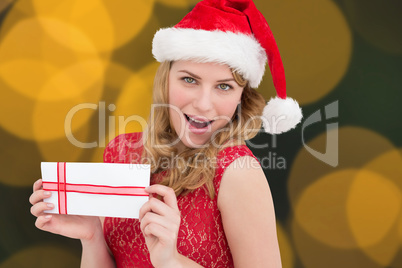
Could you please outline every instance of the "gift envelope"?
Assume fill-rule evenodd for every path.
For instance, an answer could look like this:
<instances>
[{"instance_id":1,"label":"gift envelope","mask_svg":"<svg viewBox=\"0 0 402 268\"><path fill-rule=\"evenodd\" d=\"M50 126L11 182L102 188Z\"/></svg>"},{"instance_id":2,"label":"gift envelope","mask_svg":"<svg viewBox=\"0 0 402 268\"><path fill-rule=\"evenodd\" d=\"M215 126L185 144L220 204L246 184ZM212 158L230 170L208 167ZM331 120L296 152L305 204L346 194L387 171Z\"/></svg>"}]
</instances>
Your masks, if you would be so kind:
<instances>
[{"instance_id":1,"label":"gift envelope","mask_svg":"<svg viewBox=\"0 0 402 268\"><path fill-rule=\"evenodd\" d=\"M44 211L48 213L78 215L101 216L131 218L138 218L140 209L143 204L148 201L148 194L144 189L150 184L150 165L138 164L93 163L51 162L41 162L41 168L43 185L43 189L52 192L51 197L44 200L55 205L53 210Z\"/></svg>"}]
</instances>

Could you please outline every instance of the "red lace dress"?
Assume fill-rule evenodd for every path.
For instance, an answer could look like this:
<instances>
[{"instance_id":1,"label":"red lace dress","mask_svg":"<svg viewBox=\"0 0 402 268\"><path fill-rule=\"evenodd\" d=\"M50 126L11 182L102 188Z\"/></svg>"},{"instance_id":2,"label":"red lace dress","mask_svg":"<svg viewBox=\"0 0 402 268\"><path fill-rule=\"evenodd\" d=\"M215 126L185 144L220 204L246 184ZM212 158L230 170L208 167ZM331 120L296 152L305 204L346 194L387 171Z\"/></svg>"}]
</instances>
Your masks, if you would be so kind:
<instances>
[{"instance_id":1,"label":"red lace dress","mask_svg":"<svg viewBox=\"0 0 402 268\"><path fill-rule=\"evenodd\" d=\"M221 216L217 206L217 197L222 176L227 166L239 157L246 156L250 156L254 157L252 153L245 145L229 147L222 150L218 156L218 166L214 180L215 191L216 195L212 201L207 190L203 187L183 196L178 196L178 206L181 212L181 224L179 229L177 245L179 253L193 260L204 267L233 267L233 260L223 228ZM115 218L106 218L104 222L104 234L106 242L115 257L117 267L153 267L150 261L149 253L137 219ZM104 153L104 161L115 163L136 163L141 155L141 146L138 142L142 133L132 133L118 136L114 140L110 142Z\"/></svg>"}]
</instances>

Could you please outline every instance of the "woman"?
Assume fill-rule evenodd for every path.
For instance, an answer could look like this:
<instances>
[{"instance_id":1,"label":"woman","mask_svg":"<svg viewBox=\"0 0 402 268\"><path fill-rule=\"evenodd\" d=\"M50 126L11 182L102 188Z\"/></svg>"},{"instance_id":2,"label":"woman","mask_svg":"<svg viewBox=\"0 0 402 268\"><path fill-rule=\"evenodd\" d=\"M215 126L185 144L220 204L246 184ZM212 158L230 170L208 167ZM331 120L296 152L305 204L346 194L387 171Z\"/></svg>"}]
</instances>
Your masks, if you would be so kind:
<instances>
[{"instance_id":1,"label":"woman","mask_svg":"<svg viewBox=\"0 0 402 268\"><path fill-rule=\"evenodd\" d=\"M36 182L30 201L33 205L31 211L37 217L36 226L40 229L81 240L83 248L82 267L187 267L282 267L276 233L274 209L268 184L261 167L244 141L255 136L261 126L261 114L265 111L264 128L276 134L294 127L295 123L289 121L301 119L301 114L292 117L287 106L296 102L285 100L286 95L283 68L275 42L265 20L251 1L202 1L174 28L163 29L156 33L153 44L153 54L161 64L155 77L154 90L154 104L160 105L150 119L146 132L120 135L109 144L104 153L104 162L127 163L150 163L152 167L151 186L145 189L151 196L148 202L140 209L140 220L132 219L87 217L68 215L48 215L43 212L52 206L42 201L50 195L41 189L41 180ZM267 56L270 60L270 66L275 86L280 99L271 100L267 108L263 97L255 89L261 81ZM286 111L285 119L275 121L279 116L283 116ZM273 117L272 110L276 111L280 112ZM295 110L300 113L298 105Z\"/></svg>"}]
</instances>

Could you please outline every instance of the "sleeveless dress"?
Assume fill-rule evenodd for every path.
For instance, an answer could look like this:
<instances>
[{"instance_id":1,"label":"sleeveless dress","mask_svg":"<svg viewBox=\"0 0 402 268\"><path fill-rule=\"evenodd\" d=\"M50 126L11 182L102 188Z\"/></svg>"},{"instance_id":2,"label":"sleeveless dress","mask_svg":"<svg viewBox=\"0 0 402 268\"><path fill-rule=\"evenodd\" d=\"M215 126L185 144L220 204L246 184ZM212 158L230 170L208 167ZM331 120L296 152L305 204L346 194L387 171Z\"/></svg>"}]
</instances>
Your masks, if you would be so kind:
<instances>
[{"instance_id":1,"label":"sleeveless dress","mask_svg":"<svg viewBox=\"0 0 402 268\"><path fill-rule=\"evenodd\" d=\"M220 184L225 169L236 159L243 156L255 157L245 144L226 148L219 152L217 160L217 167L214 179L215 193L215 198L211 199L206 188L201 187L186 195L178 195L177 200L179 209L181 213L181 222L177 242L177 248L179 253L191 259L204 267L233 267L233 260L224 231L220 212L217 205ZM114 256L117 267L152 267L148 250L137 219L115 218L107 217L104 222L104 234L106 242ZM104 162L115 163L138 163L142 148L140 141L142 133L130 133L120 135L110 142L104 153ZM156 179L151 176L151 184Z\"/></svg>"}]
</instances>

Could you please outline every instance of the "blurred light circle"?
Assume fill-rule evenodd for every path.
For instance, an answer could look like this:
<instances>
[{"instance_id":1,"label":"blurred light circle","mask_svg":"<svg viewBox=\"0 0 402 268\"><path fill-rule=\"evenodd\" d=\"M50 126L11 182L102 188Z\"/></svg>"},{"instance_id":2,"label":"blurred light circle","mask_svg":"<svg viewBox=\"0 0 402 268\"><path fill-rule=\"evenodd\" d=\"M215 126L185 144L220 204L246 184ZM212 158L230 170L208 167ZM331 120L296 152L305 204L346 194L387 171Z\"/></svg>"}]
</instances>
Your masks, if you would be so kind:
<instances>
[{"instance_id":1,"label":"blurred light circle","mask_svg":"<svg viewBox=\"0 0 402 268\"><path fill-rule=\"evenodd\" d=\"M397 186L381 174L376 173L362 168L355 176L350 188L347 203L346 209L349 227L358 246L364 253L379 264L386 266L390 263L397 252L399 247L399 242L397 236L397 223L401 210L401 191Z\"/></svg>"},{"instance_id":2,"label":"blurred light circle","mask_svg":"<svg viewBox=\"0 0 402 268\"><path fill-rule=\"evenodd\" d=\"M304 190L319 179L333 172L334 168L312 155L305 147L308 147L321 153L326 153L327 135L333 131L337 131L338 139L338 145L337 152L328 152L331 153L338 153L339 163L335 170L354 169L360 169L378 156L391 150L395 149L394 145L385 137L371 130L365 128L354 126L345 126L335 130L331 130L322 133L307 141L299 151L296 156L291 168L287 185L288 189L289 199L291 206L294 207L297 201Z\"/></svg>"},{"instance_id":3,"label":"blurred light circle","mask_svg":"<svg viewBox=\"0 0 402 268\"><path fill-rule=\"evenodd\" d=\"M42 161L57 162L73 162L78 161L84 150L84 148L75 145L66 137L62 137L62 138L43 141L37 141L37 147L39 150L42 157ZM80 128L76 130L72 133L74 139L80 142L86 143L90 143L89 135L91 128L95 128L97 126L85 125Z\"/></svg>"},{"instance_id":4,"label":"blurred light circle","mask_svg":"<svg viewBox=\"0 0 402 268\"><path fill-rule=\"evenodd\" d=\"M156 0L157 3L160 3L164 5L169 6L176 8L187 8L189 4L188 2L194 2L194 6L198 1L180 0Z\"/></svg>"},{"instance_id":5,"label":"blurred light circle","mask_svg":"<svg viewBox=\"0 0 402 268\"><path fill-rule=\"evenodd\" d=\"M294 267L295 259L291 241L290 240L288 234L290 232L288 232L283 228L281 224L277 223L276 228L277 226L277 233L279 246L281 255L282 265L283 268L292 268Z\"/></svg>"},{"instance_id":6,"label":"blurred light circle","mask_svg":"<svg viewBox=\"0 0 402 268\"><path fill-rule=\"evenodd\" d=\"M350 187L358 170L348 169L331 173L319 179L304 190L294 209L295 211L295 218L300 226L310 235L316 240L329 246L347 249L355 248L357 246L349 226L346 211L347 200Z\"/></svg>"},{"instance_id":7,"label":"blurred light circle","mask_svg":"<svg viewBox=\"0 0 402 268\"><path fill-rule=\"evenodd\" d=\"M143 28L151 16L154 4L154 0L144 1L138 1L124 0L120 1L106 0L88 0L84 1L74 0L62 0L50 6L46 1L38 0L33 0L32 3L35 8L35 12L37 16L44 16L54 18L62 21L78 29L88 37L96 47L99 52L111 51L125 44L136 36ZM60 40L57 31L47 28L49 35L53 36L56 40Z\"/></svg>"},{"instance_id":8,"label":"blurred light circle","mask_svg":"<svg viewBox=\"0 0 402 268\"><path fill-rule=\"evenodd\" d=\"M352 34L344 15L337 5L332 1L312 0L302 1L294 0L270 1L256 0L255 3L268 22L276 40L285 69L287 85L287 94L303 105L311 103L318 100L333 90L343 78L348 68L352 52ZM276 95L273 85L271 74L267 65L265 75L262 83L258 88L267 100Z\"/></svg>"},{"instance_id":9,"label":"blurred light circle","mask_svg":"<svg viewBox=\"0 0 402 268\"><path fill-rule=\"evenodd\" d=\"M294 244L295 252L302 267L315 268L324 268L354 267L375 268L384 268L384 266L372 261L369 257L362 253L360 249L354 248L345 249L345 248L334 247L322 242L322 241L315 239L300 226L298 221L293 218L291 224L292 232L292 240Z\"/></svg>"},{"instance_id":10,"label":"blurred light circle","mask_svg":"<svg viewBox=\"0 0 402 268\"><path fill-rule=\"evenodd\" d=\"M128 79L121 92L116 102L116 108L113 114L114 119L116 123L116 133L110 133L112 136L130 132L140 132L144 131L147 125L148 117L151 108L152 98L152 90L154 77L159 64L155 62L146 66Z\"/></svg>"},{"instance_id":11,"label":"blurred light circle","mask_svg":"<svg viewBox=\"0 0 402 268\"><path fill-rule=\"evenodd\" d=\"M79 267L80 263L80 258L67 249L56 246L50 246L36 245L24 249L15 253L6 259L0 264L0 268L39 268L51 268L55 267L64 268Z\"/></svg>"}]
</instances>

